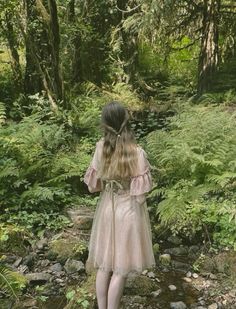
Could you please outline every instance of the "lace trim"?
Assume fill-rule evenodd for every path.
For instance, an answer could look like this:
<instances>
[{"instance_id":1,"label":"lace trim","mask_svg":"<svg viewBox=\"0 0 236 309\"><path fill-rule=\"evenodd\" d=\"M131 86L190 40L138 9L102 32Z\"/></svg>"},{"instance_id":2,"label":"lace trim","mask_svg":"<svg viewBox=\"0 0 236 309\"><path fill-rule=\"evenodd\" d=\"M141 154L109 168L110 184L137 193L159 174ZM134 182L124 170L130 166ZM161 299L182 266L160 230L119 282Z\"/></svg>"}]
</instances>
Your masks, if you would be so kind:
<instances>
[{"instance_id":1,"label":"lace trim","mask_svg":"<svg viewBox=\"0 0 236 309\"><path fill-rule=\"evenodd\" d=\"M128 270L125 270L121 268L115 267L114 269L111 267L104 266L100 266L94 262L95 263L87 261L87 265L91 266L93 268L98 270L98 269L104 272L112 272L119 275L126 276L127 276L131 273L136 273L141 274L144 270L154 268L156 267L156 263L148 264L141 267L134 267Z\"/></svg>"}]
</instances>

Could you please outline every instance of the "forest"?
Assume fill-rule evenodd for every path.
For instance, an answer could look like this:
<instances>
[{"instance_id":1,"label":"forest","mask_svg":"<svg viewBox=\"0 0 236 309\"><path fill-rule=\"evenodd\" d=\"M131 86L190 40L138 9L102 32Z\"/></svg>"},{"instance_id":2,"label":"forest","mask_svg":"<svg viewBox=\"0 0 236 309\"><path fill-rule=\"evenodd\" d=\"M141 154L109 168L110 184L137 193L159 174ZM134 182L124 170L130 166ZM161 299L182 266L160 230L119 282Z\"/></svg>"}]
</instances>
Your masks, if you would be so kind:
<instances>
[{"instance_id":1,"label":"forest","mask_svg":"<svg viewBox=\"0 0 236 309\"><path fill-rule=\"evenodd\" d=\"M88 252L88 236L99 195L90 195L83 181L85 172L90 162L96 143L101 138L100 119L102 107L110 101L119 101L128 109L131 116L131 125L138 143L145 149L152 167L153 189L147 196L157 268L156 273L148 272L127 285L122 308L193 308L236 308L236 105L236 2L232 0L69 0L0 0L0 309L40 308L44 309L97 308L93 283L94 277L86 272L84 266ZM178 288L171 292L171 284Z\"/></svg>"}]
</instances>

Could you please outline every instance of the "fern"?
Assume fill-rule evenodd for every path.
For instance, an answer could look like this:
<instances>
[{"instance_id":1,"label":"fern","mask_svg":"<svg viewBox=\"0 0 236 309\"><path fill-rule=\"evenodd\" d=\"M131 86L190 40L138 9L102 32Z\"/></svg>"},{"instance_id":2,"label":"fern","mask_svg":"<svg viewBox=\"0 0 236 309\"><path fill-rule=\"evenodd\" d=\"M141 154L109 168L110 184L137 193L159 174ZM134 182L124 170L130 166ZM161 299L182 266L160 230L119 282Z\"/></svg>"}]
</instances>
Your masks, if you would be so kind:
<instances>
[{"instance_id":1,"label":"fern","mask_svg":"<svg viewBox=\"0 0 236 309\"><path fill-rule=\"evenodd\" d=\"M152 196L159 195L163 198L157 206L156 211L163 225L169 226L176 231L196 230L196 226L200 227L202 223L205 219L204 214L206 201L210 202L213 198L223 196L227 201L227 196L234 192L236 184L236 166L235 162L236 150L235 114L230 114L221 107L193 106L181 103L181 106L177 106L178 113L170 119L167 131L158 130L149 134L146 141L146 149L150 156L150 160L156 169L156 183L158 183L158 188L151 193ZM196 225L192 224L196 218L195 215L194 207L198 207L199 211L198 219L196 219Z\"/></svg>"},{"instance_id":2,"label":"fern","mask_svg":"<svg viewBox=\"0 0 236 309\"><path fill-rule=\"evenodd\" d=\"M17 288L14 283L15 283L15 279L13 275L12 276L12 272L10 269L3 265L0 265L0 290L8 294L12 297L16 299L18 299L17 292L18 292Z\"/></svg>"}]
</instances>

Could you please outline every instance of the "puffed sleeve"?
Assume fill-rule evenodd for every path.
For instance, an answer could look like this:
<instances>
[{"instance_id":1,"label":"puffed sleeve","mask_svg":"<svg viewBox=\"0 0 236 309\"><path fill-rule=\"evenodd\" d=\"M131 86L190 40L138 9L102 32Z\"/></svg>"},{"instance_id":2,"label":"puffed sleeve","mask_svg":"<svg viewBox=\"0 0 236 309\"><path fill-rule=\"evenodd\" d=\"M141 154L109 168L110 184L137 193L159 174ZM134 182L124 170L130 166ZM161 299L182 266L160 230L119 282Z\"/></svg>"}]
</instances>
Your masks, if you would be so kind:
<instances>
[{"instance_id":1,"label":"puffed sleeve","mask_svg":"<svg viewBox=\"0 0 236 309\"><path fill-rule=\"evenodd\" d=\"M89 190L91 193L101 191L102 188L101 183L101 179L97 177L99 176L97 175L99 164L100 164L101 146L101 141L97 142L95 151L91 162L90 165L87 170L84 177L84 181L87 185Z\"/></svg>"},{"instance_id":2,"label":"puffed sleeve","mask_svg":"<svg viewBox=\"0 0 236 309\"><path fill-rule=\"evenodd\" d=\"M133 196L142 195L148 192L152 189L152 179L150 171L150 164L148 161L146 152L140 147L138 147L138 175L134 177L132 177L130 187L130 195Z\"/></svg>"}]
</instances>

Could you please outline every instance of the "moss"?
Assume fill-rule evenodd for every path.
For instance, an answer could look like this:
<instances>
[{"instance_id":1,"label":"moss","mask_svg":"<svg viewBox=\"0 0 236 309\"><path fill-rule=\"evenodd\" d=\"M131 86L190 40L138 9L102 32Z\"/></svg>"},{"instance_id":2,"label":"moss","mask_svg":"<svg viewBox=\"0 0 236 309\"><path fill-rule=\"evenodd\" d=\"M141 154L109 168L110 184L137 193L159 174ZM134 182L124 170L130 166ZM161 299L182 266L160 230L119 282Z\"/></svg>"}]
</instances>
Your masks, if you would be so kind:
<instances>
[{"instance_id":1,"label":"moss","mask_svg":"<svg viewBox=\"0 0 236 309\"><path fill-rule=\"evenodd\" d=\"M26 255L26 245L28 236L24 229L16 226L14 225L7 225L1 224L0 227L0 253L7 253L5 252L16 254L22 256Z\"/></svg>"},{"instance_id":2,"label":"moss","mask_svg":"<svg viewBox=\"0 0 236 309\"><path fill-rule=\"evenodd\" d=\"M25 288L28 283L28 281L26 277L22 274L18 272L11 272L11 275L13 279L14 283L14 284L18 290L21 290Z\"/></svg>"},{"instance_id":3,"label":"moss","mask_svg":"<svg viewBox=\"0 0 236 309\"><path fill-rule=\"evenodd\" d=\"M50 254L55 255L57 255L57 259L61 260L65 260L69 258L75 258L83 261L84 262L87 256L88 248L87 242L81 239L69 238L66 239L62 238L53 241L49 244L50 250Z\"/></svg>"}]
</instances>

